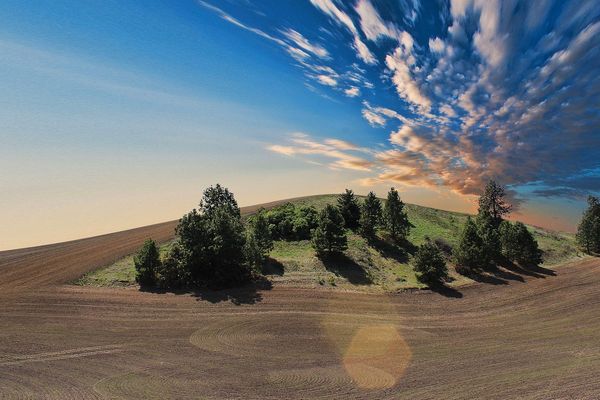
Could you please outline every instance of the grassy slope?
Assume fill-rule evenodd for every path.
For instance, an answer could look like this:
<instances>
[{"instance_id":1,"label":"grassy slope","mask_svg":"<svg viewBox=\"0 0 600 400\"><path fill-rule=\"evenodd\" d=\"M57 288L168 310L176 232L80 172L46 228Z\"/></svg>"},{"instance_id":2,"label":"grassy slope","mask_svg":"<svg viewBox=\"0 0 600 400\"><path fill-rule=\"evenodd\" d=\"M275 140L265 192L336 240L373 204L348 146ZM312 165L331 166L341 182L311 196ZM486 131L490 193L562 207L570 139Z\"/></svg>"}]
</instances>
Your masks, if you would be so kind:
<instances>
[{"instance_id":1,"label":"grassy slope","mask_svg":"<svg viewBox=\"0 0 600 400\"><path fill-rule=\"evenodd\" d=\"M407 209L409 219L414 226L408 238L410 245L398 249L382 239L376 246L369 246L362 237L349 232L348 249L342 258L324 263L316 257L309 241L291 242L280 241L275 243L271 256L272 260L265 268L265 272L275 283L308 286L318 285L333 286L349 289L356 289L392 291L408 288L423 287L417 281L411 266L411 246L419 246L427 235L432 239L441 238L451 245L455 246L467 215L408 204ZM549 267L579 256L573 235L564 233L552 232L537 228L531 228L544 253L545 261L544 266ZM129 256L105 268L88 274L75 283L98 286L126 286L134 283L133 257ZM292 202L301 205L313 205L319 210L329 203L335 203L337 195L322 195L299 199ZM450 265L450 273L453 280L451 285L459 285L471 282L471 280L456 273ZM161 245L162 252L166 251L170 243Z\"/></svg>"}]
</instances>

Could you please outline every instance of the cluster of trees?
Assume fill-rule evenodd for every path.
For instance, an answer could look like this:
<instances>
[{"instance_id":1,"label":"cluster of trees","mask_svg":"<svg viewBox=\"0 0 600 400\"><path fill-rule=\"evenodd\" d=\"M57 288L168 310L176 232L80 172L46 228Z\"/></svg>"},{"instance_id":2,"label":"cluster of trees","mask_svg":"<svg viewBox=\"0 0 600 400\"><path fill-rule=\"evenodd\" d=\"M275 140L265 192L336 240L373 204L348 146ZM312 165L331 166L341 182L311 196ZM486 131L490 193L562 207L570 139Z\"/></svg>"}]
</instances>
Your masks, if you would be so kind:
<instances>
[{"instance_id":1,"label":"cluster of trees","mask_svg":"<svg viewBox=\"0 0 600 400\"><path fill-rule=\"evenodd\" d=\"M537 242L525 225L520 222L512 223L503 219L511 212L512 206L507 203L505 189L494 181L489 181L485 188L483 195L479 198L479 207L477 216L474 220L468 217L461 234L458 247L453 251L460 272L468 272L487 266L494 262L500 262L504 259L526 266L537 265L542 262L542 254Z\"/></svg>"},{"instance_id":2,"label":"cluster of trees","mask_svg":"<svg viewBox=\"0 0 600 400\"><path fill-rule=\"evenodd\" d=\"M308 240L311 238L311 233L316 227L318 223L318 211L312 206L297 206L292 203L287 203L283 205L272 209L268 211L262 210L259 212L266 218L271 237L275 240L285 240L289 241Z\"/></svg>"},{"instance_id":3,"label":"cluster of trees","mask_svg":"<svg viewBox=\"0 0 600 400\"><path fill-rule=\"evenodd\" d=\"M578 227L576 237L579 244L588 254L600 254L600 200L598 197L590 196L588 198L588 207L585 211Z\"/></svg>"},{"instance_id":4,"label":"cluster of trees","mask_svg":"<svg viewBox=\"0 0 600 400\"><path fill-rule=\"evenodd\" d=\"M351 189L346 189L344 193L339 196L337 207L328 204L319 215L317 226L313 232L313 246L319 257L342 251L347 248L346 230L350 229L360 234L370 241L374 240L378 229L383 228L387 230L391 238L396 242L406 239L411 227L404 205L397 191L392 187L388 193L386 204L382 207L381 202L372 191L361 204Z\"/></svg>"},{"instance_id":5,"label":"cluster of trees","mask_svg":"<svg viewBox=\"0 0 600 400\"><path fill-rule=\"evenodd\" d=\"M240 210L232 193L218 184L205 190L198 209L193 210L181 218L176 229L178 240L162 260L156 245L151 239L147 241L136 256L134 262L137 274L136 279L141 286L173 289L182 287L203 286L218 288L234 286L249 280L257 271L257 267L263 263L272 247L272 242L267 221L262 211L246 226L242 223Z\"/></svg>"}]
</instances>

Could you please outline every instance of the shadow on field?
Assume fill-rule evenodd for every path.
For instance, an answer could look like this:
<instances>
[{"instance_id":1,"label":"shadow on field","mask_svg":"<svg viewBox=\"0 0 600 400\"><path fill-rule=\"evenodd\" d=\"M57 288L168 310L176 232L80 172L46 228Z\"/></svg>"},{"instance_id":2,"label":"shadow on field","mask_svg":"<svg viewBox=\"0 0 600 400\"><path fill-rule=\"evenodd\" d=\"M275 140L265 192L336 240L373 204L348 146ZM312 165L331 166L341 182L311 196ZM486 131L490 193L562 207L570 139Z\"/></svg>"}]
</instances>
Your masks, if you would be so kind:
<instances>
[{"instance_id":1,"label":"shadow on field","mask_svg":"<svg viewBox=\"0 0 600 400\"><path fill-rule=\"evenodd\" d=\"M440 282L435 282L437 283L432 283L427 286L431 291L446 297L453 298L462 298L463 294L456 289L448 286Z\"/></svg>"},{"instance_id":2,"label":"shadow on field","mask_svg":"<svg viewBox=\"0 0 600 400\"><path fill-rule=\"evenodd\" d=\"M371 240L369 244L379 252L383 257L387 258L391 258L401 263L405 263L409 261L409 256L415 253L417 248L411 242L404 240L397 244L392 243L391 241L384 238L376 237Z\"/></svg>"},{"instance_id":3,"label":"shadow on field","mask_svg":"<svg viewBox=\"0 0 600 400\"><path fill-rule=\"evenodd\" d=\"M265 275L272 275L283 276L284 274L284 265L276 259L269 257L265 263L262 267L262 273Z\"/></svg>"},{"instance_id":4,"label":"shadow on field","mask_svg":"<svg viewBox=\"0 0 600 400\"><path fill-rule=\"evenodd\" d=\"M272 288L272 284L267 278L262 278L244 286L236 288L216 290L202 289L197 289L191 293L200 301L207 301L211 303L219 303L225 301L229 301L235 305L250 304L255 304L262 301L263 297L260 291L271 290Z\"/></svg>"},{"instance_id":5,"label":"shadow on field","mask_svg":"<svg viewBox=\"0 0 600 400\"><path fill-rule=\"evenodd\" d=\"M320 258L326 269L334 273L347 279L350 283L355 284L364 285L372 283L371 278L366 273L363 267L347 256L342 253L321 257Z\"/></svg>"},{"instance_id":6,"label":"shadow on field","mask_svg":"<svg viewBox=\"0 0 600 400\"><path fill-rule=\"evenodd\" d=\"M272 283L264 277L261 277L252 282L240 287L234 288L215 290L203 288L185 289L165 289L142 287L138 290L145 292L165 294L163 293L172 293L176 295L191 295L199 301L207 301L211 303L217 303L225 301L229 301L235 305L250 304L255 304L262 301L262 296L261 291L272 290Z\"/></svg>"},{"instance_id":7,"label":"shadow on field","mask_svg":"<svg viewBox=\"0 0 600 400\"><path fill-rule=\"evenodd\" d=\"M504 259L499 262L500 266L506 270L511 271L515 273L527 276L538 278L545 278L548 276L556 276L555 271L539 266L535 265L527 266L521 266L514 263L506 259Z\"/></svg>"}]
</instances>

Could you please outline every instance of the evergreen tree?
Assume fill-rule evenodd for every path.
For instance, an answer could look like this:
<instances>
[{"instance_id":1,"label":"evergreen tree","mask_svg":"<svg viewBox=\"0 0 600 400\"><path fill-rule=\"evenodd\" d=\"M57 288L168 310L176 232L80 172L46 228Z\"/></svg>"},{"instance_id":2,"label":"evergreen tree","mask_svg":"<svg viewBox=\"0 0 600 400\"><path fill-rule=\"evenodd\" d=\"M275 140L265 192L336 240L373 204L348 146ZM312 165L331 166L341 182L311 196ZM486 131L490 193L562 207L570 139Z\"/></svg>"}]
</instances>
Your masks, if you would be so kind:
<instances>
[{"instance_id":1,"label":"evergreen tree","mask_svg":"<svg viewBox=\"0 0 600 400\"><path fill-rule=\"evenodd\" d=\"M419 246L414 258L413 265L414 269L417 274L418 280L424 283L432 284L448 278L448 272L445 260L438 246L427 237L425 243Z\"/></svg>"},{"instance_id":2,"label":"evergreen tree","mask_svg":"<svg viewBox=\"0 0 600 400\"><path fill-rule=\"evenodd\" d=\"M398 193L394 188L391 188L388 194L386 203L384 209L385 224L393 240L398 241L401 239L405 239L409 232L411 226L406 213L404 210L404 203L402 202Z\"/></svg>"},{"instance_id":3,"label":"evergreen tree","mask_svg":"<svg viewBox=\"0 0 600 400\"><path fill-rule=\"evenodd\" d=\"M214 187L212 186L206 189L203 194L203 197L199 205L201 213L209 215L217 208L226 208L227 212L234 216L240 216L240 210L233 194L228 189L221 186L220 184L216 184Z\"/></svg>"},{"instance_id":4,"label":"evergreen tree","mask_svg":"<svg viewBox=\"0 0 600 400\"><path fill-rule=\"evenodd\" d=\"M313 234L313 246L319 256L323 256L344 251L347 247L347 239L344 224L344 220L341 214L337 208L331 205L327 205L319 214L319 218L318 225Z\"/></svg>"},{"instance_id":5,"label":"evergreen tree","mask_svg":"<svg viewBox=\"0 0 600 400\"><path fill-rule=\"evenodd\" d=\"M185 263L186 257L183 249L179 243L175 243L171 248L157 270L157 287L164 289L178 289L189 285L190 279Z\"/></svg>"},{"instance_id":6,"label":"evergreen tree","mask_svg":"<svg viewBox=\"0 0 600 400\"><path fill-rule=\"evenodd\" d=\"M588 208L586 209L578 226L576 237L579 244L588 254L596 254L600 253L600 201L597 197L589 196L588 199Z\"/></svg>"},{"instance_id":7,"label":"evergreen tree","mask_svg":"<svg viewBox=\"0 0 600 400\"><path fill-rule=\"evenodd\" d=\"M502 246L500 240L500 234L498 228L495 224L495 221L488 211L484 210L479 213L476 220L479 235L483 242L484 250L490 260L498 260L501 254Z\"/></svg>"},{"instance_id":8,"label":"evergreen tree","mask_svg":"<svg viewBox=\"0 0 600 400\"><path fill-rule=\"evenodd\" d=\"M460 268L468 271L487 266L489 262L489 258L485 250L485 246L480 236L479 237L477 226L470 217L468 217L460 237L459 244L454 253L456 261Z\"/></svg>"},{"instance_id":9,"label":"evergreen tree","mask_svg":"<svg viewBox=\"0 0 600 400\"><path fill-rule=\"evenodd\" d=\"M344 219L345 227L349 229L354 229L358 228L359 224L360 214L360 207L357 199L352 190L346 189L344 193L339 196L337 200L339 209Z\"/></svg>"},{"instance_id":10,"label":"evergreen tree","mask_svg":"<svg viewBox=\"0 0 600 400\"><path fill-rule=\"evenodd\" d=\"M360 232L362 236L370 240L371 240L375 237L377 228L380 225L382 217L382 212L381 201L376 196L374 192L370 192L367 196L361 208L360 227Z\"/></svg>"},{"instance_id":11,"label":"evergreen tree","mask_svg":"<svg viewBox=\"0 0 600 400\"><path fill-rule=\"evenodd\" d=\"M519 222L513 224L504 220L500 226L500 236L502 247L502 254L509 260L513 262L517 262L521 265L526 266L534 266L542 263L542 253L536 240L523 223Z\"/></svg>"},{"instance_id":12,"label":"evergreen tree","mask_svg":"<svg viewBox=\"0 0 600 400\"><path fill-rule=\"evenodd\" d=\"M537 242L533 236L522 222L516 222L514 225L514 234L517 246L517 251L515 255L515 261L524 266L538 266L542 261L542 253L538 246Z\"/></svg>"},{"instance_id":13,"label":"evergreen tree","mask_svg":"<svg viewBox=\"0 0 600 400\"><path fill-rule=\"evenodd\" d=\"M505 188L491 179L487 184L482 195L479 199L479 209L478 214L489 213L493 226L497 229L502 221L503 217L511 212L512 206L506 202L505 196L506 198Z\"/></svg>"},{"instance_id":14,"label":"evergreen tree","mask_svg":"<svg viewBox=\"0 0 600 400\"><path fill-rule=\"evenodd\" d=\"M144 243L142 247L134 257L134 264L136 272L136 281L143 287L149 287L156 286L157 280L157 271L160 266L159 250L156 244L152 239L148 239Z\"/></svg>"},{"instance_id":15,"label":"evergreen tree","mask_svg":"<svg viewBox=\"0 0 600 400\"><path fill-rule=\"evenodd\" d=\"M257 212L250 220L250 227L252 239L256 242L256 245L260 255L261 263L265 261L273 247L273 240L272 240L268 221L265 210L261 207Z\"/></svg>"}]
</instances>

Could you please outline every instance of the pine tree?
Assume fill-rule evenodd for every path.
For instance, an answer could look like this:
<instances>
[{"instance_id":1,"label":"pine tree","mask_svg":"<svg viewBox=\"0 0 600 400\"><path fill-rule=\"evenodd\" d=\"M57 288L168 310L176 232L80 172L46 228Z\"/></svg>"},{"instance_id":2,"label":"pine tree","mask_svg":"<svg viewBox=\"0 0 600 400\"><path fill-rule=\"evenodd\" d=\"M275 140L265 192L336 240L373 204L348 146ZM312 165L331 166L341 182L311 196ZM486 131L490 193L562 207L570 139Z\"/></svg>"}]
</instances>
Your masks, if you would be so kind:
<instances>
[{"instance_id":1,"label":"pine tree","mask_svg":"<svg viewBox=\"0 0 600 400\"><path fill-rule=\"evenodd\" d=\"M136 281L143 287L149 287L156 286L157 280L157 271L160 267L161 264L159 256L159 251L157 245L152 239L147 239L134 258L134 264L136 272Z\"/></svg>"},{"instance_id":2,"label":"pine tree","mask_svg":"<svg viewBox=\"0 0 600 400\"><path fill-rule=\"evenodd\" d=\"M354 229L358 228L359 224L360 214L360 207L357 199L352 190L346 189L344 193L339 196L337 200L339 209L344 219L345 227L349 229Z\"/></svg>"},{"instance_id":3,"label":"pine tree","mask_svg":"<svg viewBox=\"0 0 600 400\"><path fill-rule=\"evenodd\" d=\"M477 226L469 216L467 219L460 237L459 244L454 253L456 261L460 268L468 271L484 267L489 263L489 258L486 253L484 243L480 236L479 237Z\"/></svg>"},{"instance_id":4,"label":"pine tree","mask_svg":"<svg viewBox=\"0 0 600 400\"><path fill-rule=\"evenodd\" d=\"M479 213L476 220L479 235L483 242L484 250L490 260L498 260L501 254L502 247L500 239L500 234L498 228L495 224L495 221L488 211L484 210Z\"/></svg>"},{"instance_id":5,"label":"pine tree","mask_svg":"<svg viewBox=\"0 0 600 400\"><path fill-rule=\"evenodd\" d=\"M527 266L538 266L542 261L542 253L538 246L537 242L533 236L522 222L516 222L514 226L517 249L515 259L520 265Z\"/></svg>"},{"instance_id":6,"label":"pine tree","mask_svg":"<svg viewBox=\"0 0 600 400\"><path fill-rule=\"evenodd\" d=\"M360 232L362 236L370 240L371 240L375 237L377 228L380 224L382 219L382 212L381 201L376 196L374 192L370 192L367 196L361 208L360 227Z\"/></svg>"},{"instance_id":7,"label":"pine tree","mask_svg":"<svg viewBox=\"0 0 600 400\"><path fill-rule=\"evenodd\" d=\"M497 229L502 221L504 216L509 214L512 210L512 206L506 202L505 197L506 197L505 188L491 179L487 184L482 195L479 199L479 207L478 214L489 213L493 226Z\"/></svg>"},{"instance_id":8,"label":"pine tree","mask_svg":"<svg viewBox=\"0 0 600 400\"><path fill-rule=\"evenodd\" d=\"M419 281L430 284L435 283L448 278L448 272L445 260L438 246L427 237L425 243L420 246L419 247L414 257L413 266Z\"/></svg>"},{"instance_id":9,"label":"pine tree","mask_svg":"<svg viewBox=\"0 0 600 400\"><path fill-rule=\"evenodd\" d=\"M408 217L404 209L404 203L402 202L398 193L393 187L388 191L387 201L384 208L384 215L386 226L393 240L398 241L406 238L410 230L411 225L408 219Z\"/></svg>"},{"instance_id":10,"label":"pine tree","mask_svg":"<svg viewBox=\"0 0 600 400\"><path fill-rule=\"evenodd\" d=\"M344 224L344 220L341 214L337 208L331 205L327 205L319 214L319 218L318 225L313 234L313 246L316 251L318 256L324 256L344 251L347 247L347 239Z\"/></svg>"},{"instance_id":11,"label":"pine tree","mask_svg":"<svg viewBox=\"0 0 600 400\"><path fill-rule=\"evenodd\" d=\"M576 237L579 244L588 254L596 254L600 253L600 199L593 196L588 196L588 207L585 211L579 224Z\"/></svg>"}]
</instances>

